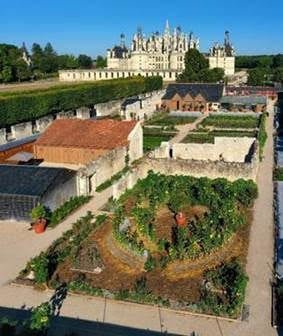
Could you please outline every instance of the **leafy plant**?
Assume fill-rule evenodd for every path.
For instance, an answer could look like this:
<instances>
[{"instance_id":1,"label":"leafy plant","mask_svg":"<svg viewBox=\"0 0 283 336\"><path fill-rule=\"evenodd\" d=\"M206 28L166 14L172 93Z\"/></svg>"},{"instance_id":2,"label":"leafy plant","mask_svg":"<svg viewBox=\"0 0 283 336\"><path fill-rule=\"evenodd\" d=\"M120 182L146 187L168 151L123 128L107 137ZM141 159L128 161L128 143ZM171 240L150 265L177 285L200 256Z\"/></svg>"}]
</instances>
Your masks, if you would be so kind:
<instances>
[{"instance_id":1,"label":"leafy plant","mask_svg":"<svg viewBox=\"0 0 283 336\"><path fill-rule=\"evenodd\" d=\"M41 334L45 333L50 324L50 320L52 312L51 306L49 302L45 302L33 309L32 308L32 313L30 321L30 326L29 326L32 331L40 332Z\"/></svg>"},{"instance_id":2,"label":"leafy plant","mask_svg":"<svg viewBox=\"0 0 283 336\"><path fill-rule=\"evenodd\" d=\"M45 205L40 204L38 205L32 209L31 216L34 221L35 221L42 218L42 219L46 219L47 217L48 212L47 211L45 207L43 206Z\"/></svg>"},{"instance_id":3,"label":"leafy plant","mask_svg":"<svg viewBox=\"0 0 283 336\"><path fill-rule=\"evenodd\" d=\"M49 270L48 272L49 261L47 256L43 251L40 255L32 259L31 266L31 268L34 272L35 278L35 282L39 284L42 284L47 282L48 280Z\"/></svg>"},{"instance_id":4,"label":"leafy plant","mask_svg":"<svg viewBox=\"0 0 283 336\"><path fill-rule=\"evenodd\" d=\"M152 271L153 270L157 267L157 262L155 258L150 254L149 254L147 259L144 265L144 269L148 272Z\"/></svg>"}]
</instances>

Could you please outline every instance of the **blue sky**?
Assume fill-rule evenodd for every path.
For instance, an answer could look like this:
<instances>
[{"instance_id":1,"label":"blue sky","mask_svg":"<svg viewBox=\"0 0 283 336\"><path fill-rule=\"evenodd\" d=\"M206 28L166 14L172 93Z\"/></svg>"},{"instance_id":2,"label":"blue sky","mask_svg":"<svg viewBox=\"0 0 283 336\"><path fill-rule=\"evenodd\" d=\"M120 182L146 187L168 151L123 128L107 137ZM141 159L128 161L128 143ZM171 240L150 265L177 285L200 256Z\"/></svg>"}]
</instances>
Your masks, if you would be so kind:
<instances>
[{"instance_id":1,"label":"blue sky","mask_svg":"<svg viewBox=\"0 0 283 336\"><path fill-rule=\"evenodd\" d=\"M80 53L85 53L94 57L98 54L105 54L107 48L118 42L120 33L124 31L128 44L138 25L143 27L144 32L163 31L166 19L168 19L171 27L180 25L187 32L193 31L200 39L201 50L206 51L213 42L222 40L225 29L231 32L231 38L239 54L283 53L283 0L272 0L268 1L258 0L204 0L200 1L182 0L61 0L0 0L0 43L11 43L20 45L24 40L29 48L34 41L43 44L50 41L56 50L61 53L72 53L76 55Z\"/></svg>"}]
</instances>

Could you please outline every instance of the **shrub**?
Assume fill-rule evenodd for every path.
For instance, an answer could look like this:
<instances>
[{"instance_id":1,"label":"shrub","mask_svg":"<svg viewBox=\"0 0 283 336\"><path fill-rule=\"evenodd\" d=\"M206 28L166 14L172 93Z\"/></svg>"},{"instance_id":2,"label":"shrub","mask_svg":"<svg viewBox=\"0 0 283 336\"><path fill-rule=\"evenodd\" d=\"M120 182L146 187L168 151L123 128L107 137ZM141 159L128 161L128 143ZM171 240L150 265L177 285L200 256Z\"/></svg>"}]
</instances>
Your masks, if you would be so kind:
<instances>
[{"instance_id":1,"label":"shrub","mask_svg":"<svg viewBox=\"0 0 283 336\"><path fill-rule=\"evenodd\" d=\"M129 166L125 166L123 169L114 175L112 177L101 184L96 188L96 192L101 192L106 189L110 187L113 183L117 181L129 171ZM126 156L125 159L126 160L128 161L129 159L130 158Z\"/></svg>"},{"instance_id":2,"label":"shrub","mask_svg":"<svg viewBox=\"0 0 283 336\"><path fill-rule=\"evenodd\" d=\"M49 302L44 302L46 303L43 303L37 307L32 309L32 311L29 328L33 331L40 332L44 334L49 326L52 312L51 306Z\"/></svg>"},{"instance_id":3,"label":"shrub","mask_svg":"<svg viewBox=\"0 0 283 336\"><path fill-rule=\"evenodd\" d=\"M239 179L233 183L233 187L235 198L246 207L248 207L252 206L255 199L257 198L258 194L258 189L256 184L251 180L245 181L247 180Z\"/></svg>"},{"instance_id":4,"label":"shrub","mask_svg":"<svg viewBox=\"0 0 283 336\"><path fill-rule=\"evenodd\" d=\"M3 127L21 122L35 119L53 113L64 110L72 110L84 106L93 106L94 104L106 102L114 99L118 99L160 89L162 88L162 77L153 77L145 78L139 77L140 78L110 80L108 81L102 81L91 83L78 84L70 86L60 86L46 89L10 93L5 95L0 95L0 127Z\"/></svg>"},{"instance_id":5,"label":"shrub","mask_svg":"<svg viewBox=\"0 0 283 336\"><path fill-rule=\"evenodd\" d=\"M258 136L259 146L259 156L261 161L263 158L263 153L265 144L267 140L268 134L267 136L266 127L266 123L267 115L265 112L261 117L260 123Z\"/></svg>"},{"instance_id":6,"label":"shrub","mask_svg":"<svg viewBox=\"0 0 283 336\"><path fill-rule=\"evenodd\" d=\"M89 201L92 198L89 196L85 196L81 195L83 196L78 196L72 197L62 205L52 212L51 216L50 217L50 221L49 225L50 227L54 227L60 223L62 221L69 215L78 208Z\"/></svg>"},{"instance_id":7,"label":"shrub","mask_svg":"<svg viewBox=\"0 0 283 336\"><path fill-rule=\"evenodd\" d=\"M157 266L157 262L155 258L150 254L149 254L147 259L144 265L144 269L148 272L154 270Z\"/></svg>"},{"instance_id":8,"label":"shrub","mask_svg":"<svg viewBox=\"0 0 283 336\"><path fill-rule=\"evenodd\" d=\"M48 281L49 269L48 271L49 262L48 258L46 254L42 252L40 255L32 259L31 266L31 268L34 272L35 278L35 282L39 284L42 284L47 282Z\"/></svg>"}]
</instances>

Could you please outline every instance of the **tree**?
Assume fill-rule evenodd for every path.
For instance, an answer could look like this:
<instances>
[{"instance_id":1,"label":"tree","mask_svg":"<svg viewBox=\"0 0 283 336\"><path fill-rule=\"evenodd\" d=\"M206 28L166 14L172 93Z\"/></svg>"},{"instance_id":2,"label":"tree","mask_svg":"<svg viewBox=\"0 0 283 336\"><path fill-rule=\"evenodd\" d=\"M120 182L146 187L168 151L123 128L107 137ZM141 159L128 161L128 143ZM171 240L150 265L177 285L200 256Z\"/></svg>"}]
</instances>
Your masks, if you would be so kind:
<instances>
[{"instance_id":1,"label":"tree","mask_svg":"<svg viewBox=\"0 0 283 336\"><path fill-rule=\"evenodd\" d=\"M16 75L18 81L25 81L30 80L32 76L32 72L30 68L26 62L22 59L16 63L16 67L15 71Z\"/></svg>"},{"instance_id":2,"label":"tree","mask_svg":"<svg viewBox=\"0 0 283 336\"><path fill-rule=\"evenodd\" d=\"M11 82L15 79L14 78L12 70L12 67L10 66L4 66L1 74L2 80L5 83Z\"/></svg>"},{"instance_id":3,"label":"tree","mask_svg":"<svg viewBox=\"0 0 283 336\"><path fill-rule=\"evenodd\" d=\"M266 70L262 68L256 68L248 71L248 80L247 84L253 86L257 86L264 85L266 77Z\"/></svg>"},{"instance_id":4,"label":"tree","mask_svg":"<svg viewBox=\"0 0 283 336\"><path fill-rule=\"evenodd\" d=\"M80 68L83 68L88 69L92 68L92 62L93 64L92 58L86 55L82 54L80 54L78 58L78 63Z\"/></svg>"},{"instance_id":5,"label":"tree","mask_svg":"<svg viewBox=\"0 0 283 336\"><path fill-rule=\"evenodd\" d=\"M208 61L203 54L202 54L196 49L191 49L186 53L185 60L185 69L182 74L178 78L178 82L208 82L210 83L222 81L224 80L224 73L223 69L209 69L209 65Z\"/></svg>"},{"instance_id":6,"label":"tree","mask_svg":"<svg viewBox=\"0 0 283 336\"><path fill-rule=\"evenodd\" d=\"M65 54L63 55L59 55L57 58L58 69L75 69L79 67L78 59L75 56L71 55Z\"/></svg>"},{"instance_id":7,"label":"tree","mask_svg":"<svg viewBox=\"0 0 283 336\"><path fill-rule=\"evenodd\" d=\"M98 57L97 55L96 62L96 68L103 68L107 67L107 58L103 58L105 57L99 55Z\"/></svg>"},{"instance_id":8,"label":"tree","mask_svg":"<svg viewBox=\"0 0 283 336\"><path fill-rule=\"evenodd\" d=\"M279 67L274 70L274 74L273 79L274 82L283 83L283 66Z\"/></svg>"}]
</instances>

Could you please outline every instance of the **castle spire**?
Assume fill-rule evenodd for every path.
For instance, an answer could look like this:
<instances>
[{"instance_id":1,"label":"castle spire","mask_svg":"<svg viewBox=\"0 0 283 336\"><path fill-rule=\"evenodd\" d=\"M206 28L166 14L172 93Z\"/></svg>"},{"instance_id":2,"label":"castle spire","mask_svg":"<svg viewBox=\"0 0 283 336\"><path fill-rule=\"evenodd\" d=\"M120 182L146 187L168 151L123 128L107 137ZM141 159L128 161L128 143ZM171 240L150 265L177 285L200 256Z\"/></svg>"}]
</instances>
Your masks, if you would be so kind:
<instances>
[{"instance_id":1,"label":"castle spire","mask_svg":"<svg viewBox=\"0 0 283 336\"><path fill-rule=\"evenodd\" d=\"M168 18L166 21L165 32L165 34L168 35L170 34L170 28Z\"/></svg>"}]
</instances>

